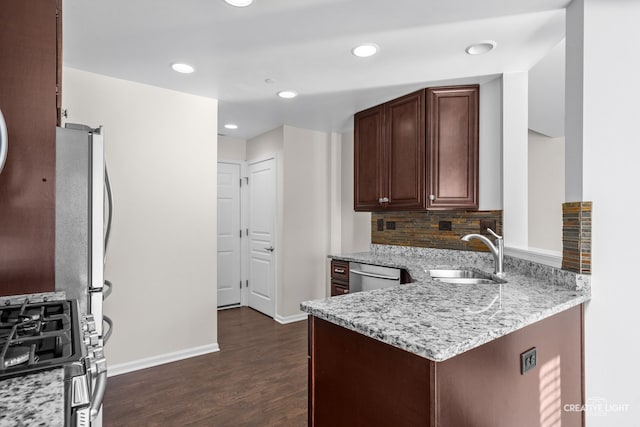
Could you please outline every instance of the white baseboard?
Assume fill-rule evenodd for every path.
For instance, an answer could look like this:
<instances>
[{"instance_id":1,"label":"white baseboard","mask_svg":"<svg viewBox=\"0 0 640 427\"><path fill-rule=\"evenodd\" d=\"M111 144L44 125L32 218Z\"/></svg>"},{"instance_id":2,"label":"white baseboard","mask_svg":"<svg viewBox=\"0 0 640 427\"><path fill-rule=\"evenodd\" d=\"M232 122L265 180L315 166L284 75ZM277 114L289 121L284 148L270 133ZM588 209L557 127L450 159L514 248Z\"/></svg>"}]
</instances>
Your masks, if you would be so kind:
<instances>
[{"instance_id":1,"label":"white baseboard","mask_svg":"<svg viewBox=\"0 0 640 427\"><path fill-rule=\"evenodd\" d=\"M218 343L211 344L159 355L141 359L114 365L108 366L108 377L115 376L143 369L160 365L185 359L206 354L220 351Z\"/></svg>"},{"instance_id":2,"label":"white baseboard","mask_svg":"<svg viewBox=\"0 0 640 427\"><path fill-rule=\"evenodd\" d=\"M562 253L560 252L553 251L536 248L530 248L526 249L511 247L505 247L504 253L507 255L546 265L558 268L561 268L562 262Z\"/></svg>"},{"instance_id":3,"label":"white baseboard","mask_svg":"<svg viewBox=\"0 0 640 427\"><path fill-rule=\"evenodd\" d=\"M276 315L275 318L276 321L281 324L287 324L305 320L309 317L306 313L301 313L299 314L288 316L284 316Z\"/></svg>"}]
</instances>

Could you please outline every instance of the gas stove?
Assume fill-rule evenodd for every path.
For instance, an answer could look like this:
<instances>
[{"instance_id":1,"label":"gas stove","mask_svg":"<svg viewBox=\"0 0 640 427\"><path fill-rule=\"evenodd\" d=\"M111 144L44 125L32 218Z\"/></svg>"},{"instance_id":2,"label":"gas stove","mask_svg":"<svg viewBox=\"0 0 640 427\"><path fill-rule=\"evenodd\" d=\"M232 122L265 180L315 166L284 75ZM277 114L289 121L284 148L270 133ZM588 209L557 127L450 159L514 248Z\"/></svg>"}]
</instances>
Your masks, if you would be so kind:
<instances>
[{"instance_id":1,"label":"gas stove","mask_svg":"<svg viewBox=\"0 0 640 427\"><path fill-rule=\"evenodd\" d=\"M83 350L81 345L80 320L78 314L77 304L72 300L30 303L26 298L23 304L0 306L0 379L18 375L22 375L45 369L63 366L67 364L81 360L83 356Z\"/></svg>"},{"instance_id":2,"label":"gas stove","mask_svg":"<svg viewBox=\"0 0 640 427\"><path fill-rule=\"evenodd\" d=\"M63 368L65 385L65 426L89 426L99 412L106 385L106 361L103 352L101 338L96 330L96 323L91 315L79 316L77 300L39 301L30 301L27 297L22 304L0 305L0 380L12 377L26 375L53 368Z\"/></svg>"}]
</instances>

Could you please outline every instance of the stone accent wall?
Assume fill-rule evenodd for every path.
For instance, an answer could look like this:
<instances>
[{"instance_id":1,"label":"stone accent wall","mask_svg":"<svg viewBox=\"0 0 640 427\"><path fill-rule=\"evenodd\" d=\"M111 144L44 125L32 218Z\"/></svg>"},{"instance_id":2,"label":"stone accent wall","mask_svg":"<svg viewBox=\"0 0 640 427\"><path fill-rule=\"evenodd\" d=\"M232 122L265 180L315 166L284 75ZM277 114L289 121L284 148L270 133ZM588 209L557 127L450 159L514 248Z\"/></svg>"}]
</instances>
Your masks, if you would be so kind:
<instances>
[{"instance_id":1,"label":"stone accent wall","mask_svg":"<svg viewBox=\"0 0 640 427\"><path fill-rule=\"evenodd\" d=\"M460 239L463 235L473 233L484 234L493 241L494 239L485 231L481 233L481 221L495 222L494 231L502 235L502 211L497 209L492 211L438 211L416 212L372 212L371 234L372 244L409 246L446 249L489 251L484 244L475 239L470 242L465 242ZM441 221L446 229L449 221L452 230L440 230ZM378 230L378 221L382 221L383 231Z\"/></svg>"},{"instance_id":2,"label":"stone accent wall","mask_svg":"<svg viewBox=\"0 0 640 427\"><path fill-rule=\"evenodd\" d=\"M592 202L572 202L563 204L563 247L562 268L574 272L584 274L591 274L591 234L592 212Z\"/></svg>"}]
</instances>

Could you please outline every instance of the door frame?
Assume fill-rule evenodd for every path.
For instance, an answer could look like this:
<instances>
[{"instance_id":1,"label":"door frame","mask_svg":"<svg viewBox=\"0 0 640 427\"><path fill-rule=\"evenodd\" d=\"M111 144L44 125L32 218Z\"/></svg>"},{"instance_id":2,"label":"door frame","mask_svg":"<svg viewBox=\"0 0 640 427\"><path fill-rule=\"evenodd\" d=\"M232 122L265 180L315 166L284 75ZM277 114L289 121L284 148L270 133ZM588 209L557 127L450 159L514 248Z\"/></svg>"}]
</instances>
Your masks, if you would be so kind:
<instances>
[{"instance_id":1,"label":"door frame","mask_svg":"<svg viewBox=\"0 0 640 427\"><path fill-rule=\"evenodd\" d=\"M247 214L248 200L248 194L246 181L248 170L248 162L241 160L232 160L218 159L217 164L222 163L240 165L240 178L242 182L240 189L240 227L242 234L240 241L240 279L242 283L240 291L240 302L239 306L248 306L248 296L246 282L248 275L248 264L247 260L248 252L248 235L244 234L248 226L248 218ZM220 310L231 308L237 308L238 306L234 305L217 309Z\"/></svg>"},{"instance_id":2,"label":"door frame","mask_svg":"<svg viewBox=\"0 0 640 427\"><path fill-rule=\"evenodd\" d=\"M279 302L278 291L278 281L279 273L278 262L280 250L278 223L280 213L279 209L278 172L278 155L269 155L264 157L258 157L245 162L246 167L244 177L248 177L248 171L249 165L266 161L273 159L275 171L274 194L274 202L275 208L273 222L273 244L275 248L273 252L273 286L274 312L273 319L275 322L278 315L278 306ZM245 268L244 272L246 280L248 279L248 262L250 255L249 239L247 237L243 243L245 244L244 249L243 259L245 263ZM243 305L248 306L248 289L245 285L243 288ZM244 193L246 203L245 207L249 208L249 196L248 187L244 185L245 195ZM245 209L245 222L247 228L248 226L248 209Z\"/></svg>"}]
</instances>

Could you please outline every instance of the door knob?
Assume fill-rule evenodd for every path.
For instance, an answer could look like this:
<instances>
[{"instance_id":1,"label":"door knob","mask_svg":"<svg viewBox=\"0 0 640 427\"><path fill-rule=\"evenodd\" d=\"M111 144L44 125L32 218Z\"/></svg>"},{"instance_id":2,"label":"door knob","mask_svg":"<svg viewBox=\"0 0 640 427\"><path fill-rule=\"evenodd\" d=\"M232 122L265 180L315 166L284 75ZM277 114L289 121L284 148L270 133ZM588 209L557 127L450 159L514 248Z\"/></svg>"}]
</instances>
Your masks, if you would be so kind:
<instances>
[{"instance_id":1,"label":"door knob","mask_svg":"<svg viewBox=\"0 0 640 427\"><path fill-rule=\"evenodd\" d=\"M273 252L275 248L271 246L264 249L267 250L265 251Z\"/></svg>"}]
</instances>

